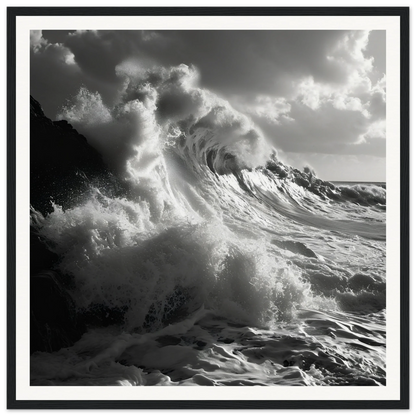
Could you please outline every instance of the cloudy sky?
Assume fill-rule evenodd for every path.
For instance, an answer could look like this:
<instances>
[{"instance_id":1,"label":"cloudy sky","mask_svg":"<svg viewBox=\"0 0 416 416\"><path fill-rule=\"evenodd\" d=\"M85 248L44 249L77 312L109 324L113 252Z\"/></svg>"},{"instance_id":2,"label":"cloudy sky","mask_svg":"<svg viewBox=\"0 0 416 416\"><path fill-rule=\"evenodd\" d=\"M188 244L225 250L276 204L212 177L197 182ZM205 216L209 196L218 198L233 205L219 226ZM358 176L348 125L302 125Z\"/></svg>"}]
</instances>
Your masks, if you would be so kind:
<instances>
[{"instance_id":1,"label":"cloudy sky","mask_svg":"<svg viewBox=\"0 0 416 416\"><path fill-rule=\"evenodd\" d=\"M308 165L313 168L321 178L328 180L385 181L386 102L386 62L385 31L294 31L116 31L32 31L31 36L31 93L41 104L47 116L53 119L60 113L63 105L76 96L82 86L93 92L98 92L107 107L115 106L125 79L120 74L132 68L149 69L162 66L166 68L183 64L194 67L200 87L211 91L231 103L234 108L251 118L262 132L267 141L277 149L280 159L298 168Z\"/></svg>"}]
</instances>

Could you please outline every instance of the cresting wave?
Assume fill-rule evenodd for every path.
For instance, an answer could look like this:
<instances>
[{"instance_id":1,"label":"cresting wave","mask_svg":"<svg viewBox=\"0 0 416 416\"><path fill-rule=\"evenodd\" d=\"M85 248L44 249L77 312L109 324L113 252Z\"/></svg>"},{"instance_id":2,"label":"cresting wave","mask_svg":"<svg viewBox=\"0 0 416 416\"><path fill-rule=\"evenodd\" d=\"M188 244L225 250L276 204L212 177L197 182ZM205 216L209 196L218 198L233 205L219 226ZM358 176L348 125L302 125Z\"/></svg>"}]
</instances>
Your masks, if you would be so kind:
<instances>
[{"instance_id":1,"label":"cresting wave","mask_svg":"<svg viewBox=\"0 0 416 416\"><path fill-rule=\"evenodd\" d=\"M86 136L111 168L128 186L125 196L115 196L93 184L84 202L65 210L54 204L52 214L45 216L33 209L31 215L32 224L48 247L60 257L55 270L69 278L68 290L77 313L87 324L85 335L72 349L49 356L49 366L43 367L46 353L36 353L32 359L32 384L85 384L87 379L98 384L179 384L234 385L251 384L383 384L385 284L385 217L386 189L374 186L338 186L318 179L310 168L302 172L279 163L277 153L267 145L261 133L248 118L234 110L229 103L198 87L196 71L183 65L174 68L143 71L125 64L116 70L126 80L118 103L111 108L105 106L99 95L82 88L73 103L67 105L60 115ZM234 371L236 359L243 370Z\"/></svg>"}]
</instances>

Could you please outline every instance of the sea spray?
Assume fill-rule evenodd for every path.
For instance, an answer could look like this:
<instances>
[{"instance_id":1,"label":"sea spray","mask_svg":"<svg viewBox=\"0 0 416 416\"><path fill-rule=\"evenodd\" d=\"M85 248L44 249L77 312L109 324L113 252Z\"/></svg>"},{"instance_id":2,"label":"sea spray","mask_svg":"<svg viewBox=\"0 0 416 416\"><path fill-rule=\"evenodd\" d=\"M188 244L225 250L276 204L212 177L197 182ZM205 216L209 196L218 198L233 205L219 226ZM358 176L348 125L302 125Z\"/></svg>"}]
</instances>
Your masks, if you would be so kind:
<instances>
[{"instance_id":1,"label":"sea spray","mask_svg":"<svg viewBox=\"0 0 416 416\"><path fill-rule=\"evenodd\" d=\"M73 296L79 309L91 307L96 304L102 304L109 308L127 308L124 325L129 331L137 327L141 330L158 328L180 313L184 316L203 304L220 315L232 316L237 320L258 325L264 325L273 320L290 317L299 305L308 300L309 285L302 283L299 272L268 251L267 243L257 239L238 238L219 222L160 224L156 227L152 224L146 205L121 200L104 203L102 195L99 199L92 199L85 205L64 212L58 207L46 218L38 221L40 232L51 243L51 249L61 256L60 271L73 276L75 287Z\"/></svg>"}]
</instances>

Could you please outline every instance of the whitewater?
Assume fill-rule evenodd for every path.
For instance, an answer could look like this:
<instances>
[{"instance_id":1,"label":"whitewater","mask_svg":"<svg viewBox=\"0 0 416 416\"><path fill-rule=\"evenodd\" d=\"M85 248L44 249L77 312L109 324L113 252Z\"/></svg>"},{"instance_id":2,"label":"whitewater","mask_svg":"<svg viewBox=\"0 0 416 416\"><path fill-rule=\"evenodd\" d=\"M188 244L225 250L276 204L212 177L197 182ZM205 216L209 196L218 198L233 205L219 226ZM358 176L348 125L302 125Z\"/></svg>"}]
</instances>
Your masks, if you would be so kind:
<instances>
[{"instance_id":1,"label":"whitewater","mask_svg":"<svg viewBox=\"0 0 416 416\"><path fill-rule=\"evenodd\" d=\"M63 108L59 118L68 120L102 155L105 162L126 185L126 194L117 196L92 181L82 202L65 210L51 201L53 212L44 216L32 208L30 222L49 249L60 257L55 271L71 278L67 288L77 314L93 314L97 309L104 310L109 319L90 323L80 340L71 346L52 353L35 351L31 356L30 385L137 386L227 386L280 385L291 386L356 385L380 386L386 384L386 188L379 184L336 184L320 180L310 168L300 171L283 163L251 120L213 92L200 88L196 70L183 65L168 69L138 70L129 65L116 69L125 82L117 103L105 106L99 94L82 87L74 100Z\"/></svg>"}]
</instances>

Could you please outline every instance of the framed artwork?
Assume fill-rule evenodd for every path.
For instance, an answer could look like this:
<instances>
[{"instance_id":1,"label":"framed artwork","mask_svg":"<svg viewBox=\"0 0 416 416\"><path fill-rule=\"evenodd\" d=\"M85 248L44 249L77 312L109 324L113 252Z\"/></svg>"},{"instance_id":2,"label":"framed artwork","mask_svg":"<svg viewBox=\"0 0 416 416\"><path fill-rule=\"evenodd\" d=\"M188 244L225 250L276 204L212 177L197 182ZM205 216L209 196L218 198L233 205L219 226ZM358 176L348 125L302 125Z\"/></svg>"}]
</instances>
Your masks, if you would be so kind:
<instances>
[{"instance_id":1,"label":"framed artwork","mask_svg":"<svg viewBox=\"0 0 416 416\"><path fill-rule=\"evenodd\" d=\"M231 408L364 409L409 408L409 8L34 8L8 8L8 336L8 408Z\"/></svg>"}]
</instances>

